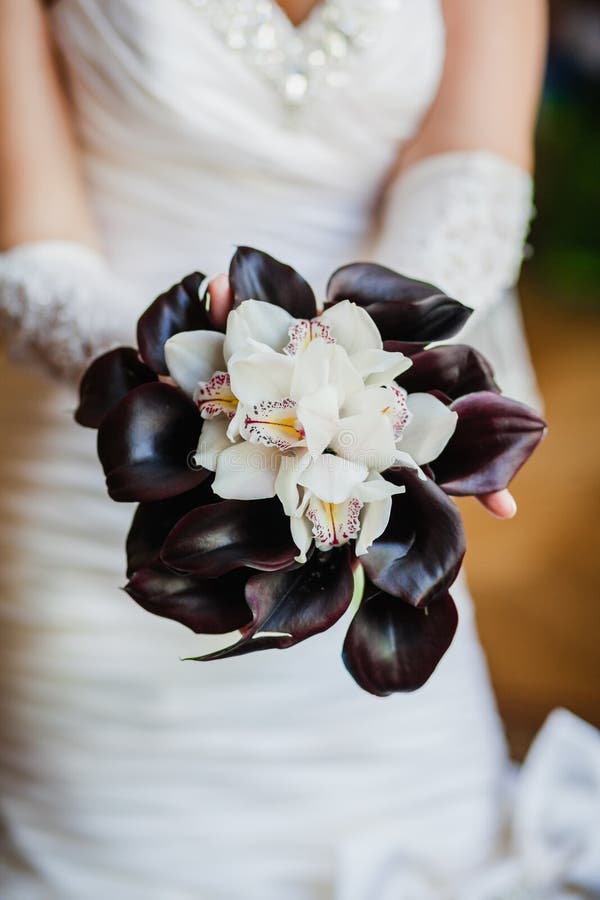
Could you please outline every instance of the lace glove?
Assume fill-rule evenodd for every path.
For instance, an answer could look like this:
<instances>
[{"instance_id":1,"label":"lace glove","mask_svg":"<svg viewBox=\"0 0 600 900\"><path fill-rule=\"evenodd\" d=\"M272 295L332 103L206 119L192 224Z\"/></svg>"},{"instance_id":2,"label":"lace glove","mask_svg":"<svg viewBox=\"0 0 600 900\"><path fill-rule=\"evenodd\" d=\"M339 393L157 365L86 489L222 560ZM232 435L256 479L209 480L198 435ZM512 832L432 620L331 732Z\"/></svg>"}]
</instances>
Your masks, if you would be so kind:
<instances>
[{"instance_id":1,"label":"lace glove","mask_svg":"<svg viewBox=\"0 0 600 900\"><path fill-rule=\"evenodd\" d=\"M8 337L10 357L31 363L53 377L71 382L75 381L91 358L119 343L134 345L135 324L141 308L136 289L113 274L100 254L76 242L58 241L45 241L24 244L0 254L0 335Z\"/></svg>"},{"instance_id":2,"label":"lace glove","mask_svg":"<svg viewBox=\"0 0 600 900\"><path fill-rule=\"evenodd\" d=\"M386 199L382 227L373 251L374 260L409 276L432 283L476 310L485 309L516 283L532 211L532 180L529 174L514 164L492 153L479 151L445 153L424 158L407 169L390 188Z\"/></svg>"}]
</instances>

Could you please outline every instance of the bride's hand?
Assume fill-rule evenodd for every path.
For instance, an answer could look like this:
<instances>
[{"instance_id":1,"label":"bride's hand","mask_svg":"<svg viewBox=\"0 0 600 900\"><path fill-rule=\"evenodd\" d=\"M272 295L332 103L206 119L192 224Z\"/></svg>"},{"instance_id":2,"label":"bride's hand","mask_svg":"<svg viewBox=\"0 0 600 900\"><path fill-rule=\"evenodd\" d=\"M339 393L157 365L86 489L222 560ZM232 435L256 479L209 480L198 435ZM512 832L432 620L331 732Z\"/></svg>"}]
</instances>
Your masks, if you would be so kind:
<instances>
[{"instance_id":1,"label":"bride's hand","mask_svg":"<svg viewBox=\"0 0 600 900\"><path fill-rule=\"evenodd\" d=\"M477 498L482 505L493 515L502 519L510 519L514 517L517 511L517 505L511 493L506 489L484 495Z\"/></svg>"},{"instance_id":2,"label":"bride's hand","mask_svg":"<svg viewBox=\"0 0 600 900\"><path fill-rule=\"evenodd\" d=\"M227 319L228 314L232 306L233 298L228 277L225 273L220 273L210 278L208 286L208 293L210 297L209 306L211 316L216 325L224 327Z\"/></svg>"},{"instance_id":3,"label":"bride's hand","mask_svg":"<svg viewBox=\"0 0 600 900\"><path fill-rule=\"evenodd\" d=\"M233 301L232 293L227 275L223 273L219 273L210 279L208 289L210 296L210 307L211 315L217 325L224 326ZM504 519L511 519L516 513L517 509L515 501L508 489L483 495L478 498L484 507L494 516Z\"/></svg>"}]
</instances>

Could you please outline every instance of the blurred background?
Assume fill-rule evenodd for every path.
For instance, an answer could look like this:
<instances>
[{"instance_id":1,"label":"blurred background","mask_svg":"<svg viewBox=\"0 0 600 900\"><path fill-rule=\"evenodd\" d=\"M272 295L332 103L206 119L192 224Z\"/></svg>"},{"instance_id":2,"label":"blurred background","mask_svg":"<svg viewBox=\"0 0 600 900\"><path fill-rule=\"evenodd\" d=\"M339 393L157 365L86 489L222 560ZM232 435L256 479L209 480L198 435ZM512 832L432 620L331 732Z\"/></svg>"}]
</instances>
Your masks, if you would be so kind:
<instances>
[{"instance_id":1,"label":"blurred background","mask_svg":"<svg viewBox=\"0 0 600 900\"><path fill-rule=\"evenodd\" d=\"M479 625L513 754L520 759L549 710L561 704L600 727L600 524L600 294L600 0L557 0L552 5L552 32L547 77L538 131L537 162L537 211L521 285L525 320L550 426L549 435L532 462L513 482L520 513L511 523L494 521L474 500L462 503L468 531L467 567L476 602ZM11 424L7 415L7 399L17 390L27 411L27 397L42 390L40 380L1 365L0 422L3 458L11 458Z\"/></svg>"},{"instance_id":2,"label":"blurred background","mask_svg":"<svg viewBox=\"0 0 600 900\"><path fill-rule=\"evenodd\" d=\"M529 466L512 482L520 513L513 522L495 522L472 500L462 504L468 532L467 568L477 607L479 626L514 756L521 759L536 731L551 708L561 704L600 727L600 417L598 413L600 393L600 0L558 0L551 4L551 40L546 81L537 137L536 215L521 281L522 304L532 354L544 400L549 433Z\"/></svg>"}]
</instances>

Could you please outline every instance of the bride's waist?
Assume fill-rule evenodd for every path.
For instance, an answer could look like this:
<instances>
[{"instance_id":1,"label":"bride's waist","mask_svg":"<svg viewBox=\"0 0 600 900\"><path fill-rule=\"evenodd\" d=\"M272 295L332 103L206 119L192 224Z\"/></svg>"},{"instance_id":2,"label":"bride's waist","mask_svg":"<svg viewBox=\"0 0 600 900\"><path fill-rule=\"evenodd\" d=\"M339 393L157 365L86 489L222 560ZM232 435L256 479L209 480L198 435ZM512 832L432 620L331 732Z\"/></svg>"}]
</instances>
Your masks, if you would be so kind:
<instances>
[{"instance_id":1,"label":"bride's waist","mask_svg":"<svg viewBox=\"0 0 600 900\"><path fill-rule=\"evenodd\" d=\"M87 161L88 177L91 199L109 258L119 273L135 279L153 294L192 269L215 271L226 269L236 244L254 245L292 264L319 289L324 288L327 277L339 265L359 256L371 229L373 192L370 185L343 188L316 181L281 177L266 171L227 171L166 167L137 173L96 159Z\"/></svg>"}]
</instances>

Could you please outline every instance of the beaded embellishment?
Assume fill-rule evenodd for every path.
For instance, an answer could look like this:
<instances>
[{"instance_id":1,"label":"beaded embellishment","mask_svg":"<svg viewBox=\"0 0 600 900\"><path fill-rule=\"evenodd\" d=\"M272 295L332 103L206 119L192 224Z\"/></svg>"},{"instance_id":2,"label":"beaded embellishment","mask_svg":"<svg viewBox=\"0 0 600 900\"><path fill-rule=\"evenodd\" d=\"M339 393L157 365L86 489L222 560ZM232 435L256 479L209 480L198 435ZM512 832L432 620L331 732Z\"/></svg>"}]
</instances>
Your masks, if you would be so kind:
<instances>
[{"instance_id":1,"label":"beaded embellishment","mask_svg":"<svg viewBox=\"0 0 600 900\"><path fill-rule=\"evenodd\" d=\"M400 0L321 0L299 26L294 26L280 6L273 0L190 0L191 4L206 13L212 25L228 47L242 56L271 83L289 106L301 106L320 86L338 87L348 83L348 60L373 41L379 14L398 9Z\"/></svg>"}]
</instances>

